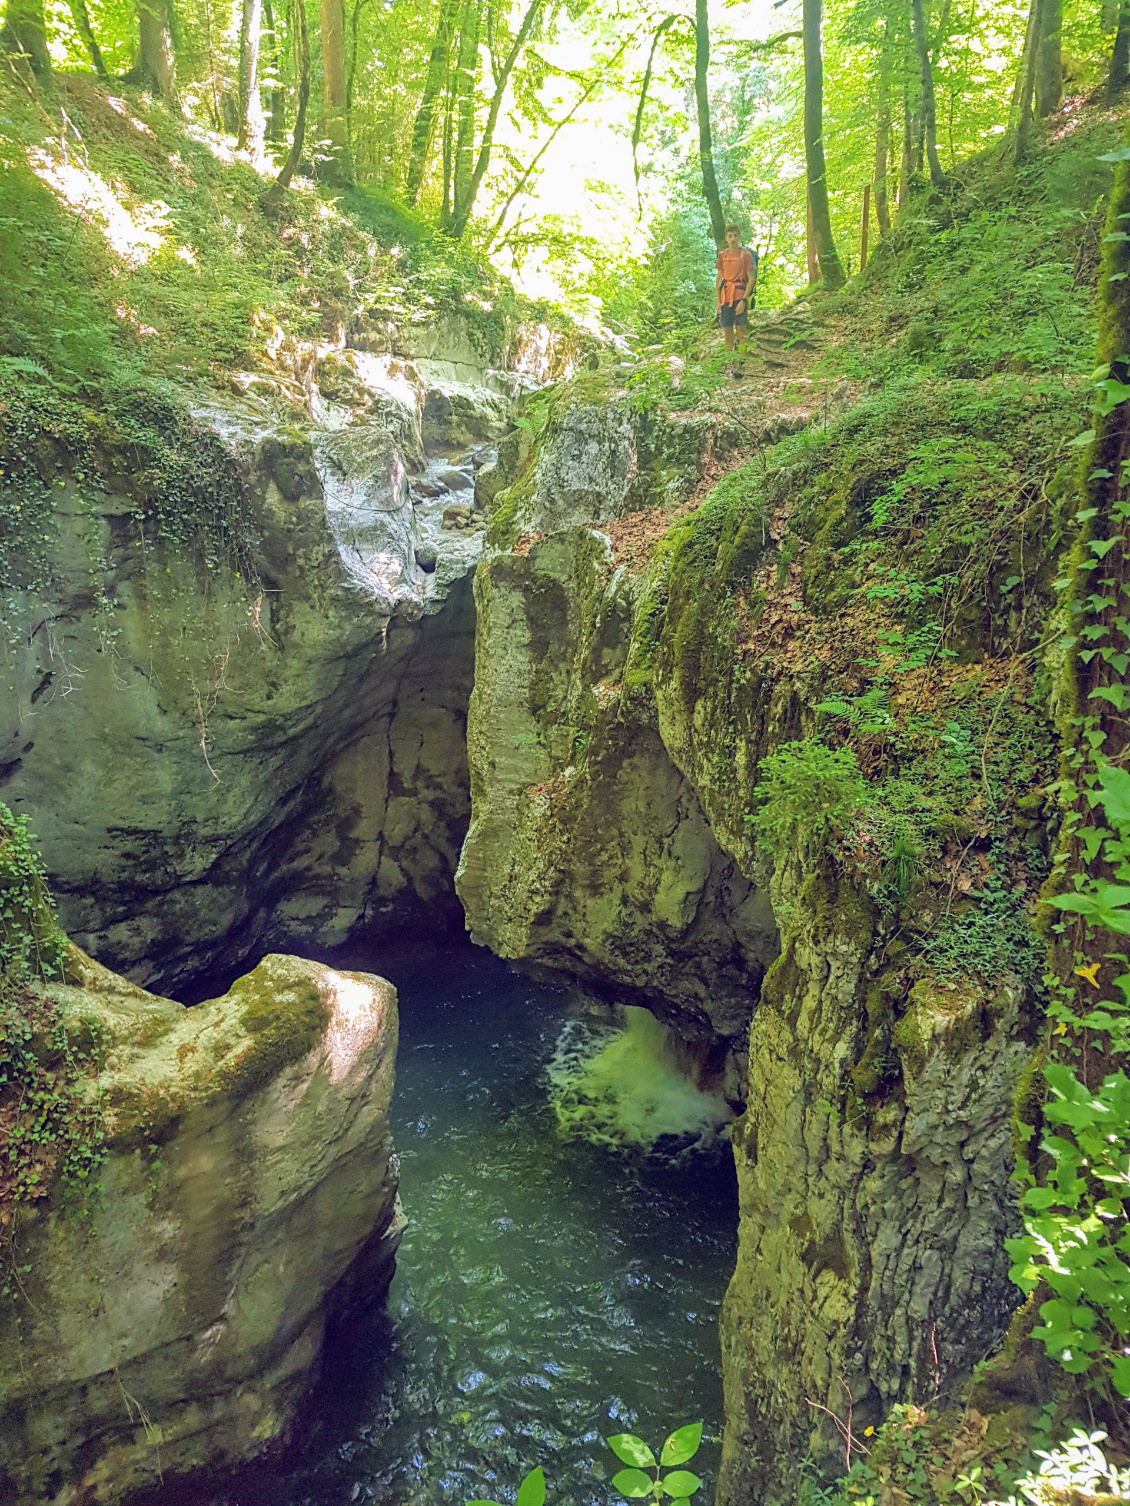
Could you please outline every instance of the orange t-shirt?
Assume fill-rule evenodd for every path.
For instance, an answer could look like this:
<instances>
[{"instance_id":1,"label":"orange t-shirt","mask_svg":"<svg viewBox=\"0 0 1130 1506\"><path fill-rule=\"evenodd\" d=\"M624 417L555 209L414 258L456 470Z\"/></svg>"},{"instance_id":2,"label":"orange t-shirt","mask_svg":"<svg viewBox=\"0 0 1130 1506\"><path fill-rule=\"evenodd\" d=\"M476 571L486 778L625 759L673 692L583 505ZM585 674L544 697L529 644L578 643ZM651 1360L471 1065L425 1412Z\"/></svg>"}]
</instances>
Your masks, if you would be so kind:
<instances>
[{"instance_id":1,"label":"orange t-shirt","mask_svg":"<svg viewBox=\"0 0 1130 1506\"><path fill-rule=\"evenodd\" d=\"M718 301L723 304L733 304L745 298L748 292L748 286L753 270L752 256L748 248L742 247L732 252L727 248L723 248L718 254L716 263L717 273L723 279Z\"/></svg>"}]
</instances>

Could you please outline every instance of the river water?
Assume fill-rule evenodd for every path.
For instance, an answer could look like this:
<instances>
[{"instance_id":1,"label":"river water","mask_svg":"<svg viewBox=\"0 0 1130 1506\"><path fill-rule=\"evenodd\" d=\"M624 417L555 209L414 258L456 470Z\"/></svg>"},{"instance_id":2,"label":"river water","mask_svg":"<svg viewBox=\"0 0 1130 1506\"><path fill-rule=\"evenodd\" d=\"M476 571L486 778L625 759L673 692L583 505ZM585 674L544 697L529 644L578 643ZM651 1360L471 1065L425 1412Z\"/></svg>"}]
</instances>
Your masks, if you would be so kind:
<instances>
[{"instance_id":1,"label":"river water","mask_svg":"<svg viewBox=\"0 0 1130 1506\"><path fill-rule=\"evenodd\" d=\"M621 1499L608 1482L618 1465L602 1441L612 1432L635 1431L655 1442L681 1424L702 1420L711 1439L694 1465L708 1486L698 1500L709 1502L721 1423L717 1311L734 1258L736 1207L732 1159L726 1146L675 1151L670 1135L651 1151L563 1135L560 1108L576 1122L576 1076L599 1045L611 1041L596 1076L601 1140L610 1141L609 1064L633 1057L567 992L531 982L485 951L460 939L434 946L400 946L349 963L385 974L399 989L401 1025L393 1131L399 1155L406 1226L385 1327L373 1330L372 1352L390 1351L376 1366L352 1358L310 1429L305 1458L284 1477L247 1482L225 1500L313 1506L372 1501L387 1506L457 1506L484 1495L508 1503L524 1471L541 1463L550 1483L549 1506L603 1506ZM655 1106L655 1127L671 1130L684 1083ZM638 1083L627 1088L628 1126L640 1122Z\"/></svg>"}]
</instances>

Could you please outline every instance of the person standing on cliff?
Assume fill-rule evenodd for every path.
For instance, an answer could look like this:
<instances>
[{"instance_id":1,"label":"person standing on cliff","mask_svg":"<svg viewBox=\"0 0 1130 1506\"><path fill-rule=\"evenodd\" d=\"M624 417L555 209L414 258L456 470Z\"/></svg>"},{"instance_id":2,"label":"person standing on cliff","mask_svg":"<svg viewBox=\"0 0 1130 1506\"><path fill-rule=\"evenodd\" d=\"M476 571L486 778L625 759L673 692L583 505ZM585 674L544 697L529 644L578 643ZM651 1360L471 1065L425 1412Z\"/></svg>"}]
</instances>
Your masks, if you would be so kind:
<instances>
[{"instance_id":1,"label":"person standing on cliff","mask_svg":"<svg viewBox=\"0 0 1130 1506\"><path fill-rule=\"evenodd\" d=\"M719 251L716 262L716 286L719 324L723 332L726 350L733 352L737 340L739 354L744 353L748 323L748 312L756 293L757 264L753 251L741 244L740 227L732 224L726 227L724 247ZM733 366L730 374L739 379L743 374L741 366Z\"/></svg>"}]
</instances>

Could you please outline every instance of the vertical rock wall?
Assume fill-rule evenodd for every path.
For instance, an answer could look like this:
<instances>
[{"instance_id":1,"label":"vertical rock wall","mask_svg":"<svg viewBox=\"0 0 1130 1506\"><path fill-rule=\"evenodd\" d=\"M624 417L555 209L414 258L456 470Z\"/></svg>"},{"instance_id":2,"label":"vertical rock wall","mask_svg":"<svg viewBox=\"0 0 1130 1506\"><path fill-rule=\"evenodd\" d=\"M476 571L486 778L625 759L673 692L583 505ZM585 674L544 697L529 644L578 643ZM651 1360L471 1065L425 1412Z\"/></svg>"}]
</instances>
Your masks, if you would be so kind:
<instances>
[{"instance_id":1,"label":"vertical rock wall","mask_svg":"<svg viewBox=\"0 0 1130 1506\"><path fill-rule=\"evenodd\" d=\"M432 539L430 574L413 557L423 520L409 493L404 465L420 455L419 412L382 388L359 412L327 411L323 430L284 421L275 407L249 398L159 417L167 478L156 484L131 445L47 441L24 490L48 492L43 543L27 542L21 589L5 597L6 630L0 643L0 799L34 818L65 926L86 948L140 980L174 991L205 971L234 971L250 953L280 943L320 949L455 905L451 879L469 811L464 719L471 686L474 624L470 585L478 539L447 533Z\"/></svg>"}]
</instances>

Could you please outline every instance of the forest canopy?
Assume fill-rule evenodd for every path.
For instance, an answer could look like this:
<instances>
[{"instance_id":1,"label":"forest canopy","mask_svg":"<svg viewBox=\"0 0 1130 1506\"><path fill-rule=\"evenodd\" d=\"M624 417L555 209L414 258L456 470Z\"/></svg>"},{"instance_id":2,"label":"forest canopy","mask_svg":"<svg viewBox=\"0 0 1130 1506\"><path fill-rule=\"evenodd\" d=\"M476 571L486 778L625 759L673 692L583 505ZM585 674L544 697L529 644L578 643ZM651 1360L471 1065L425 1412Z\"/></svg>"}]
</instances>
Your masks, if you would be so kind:
<instances>
[{"instance_id":1,"label":"forest canopy","mask_svg":"<svg viewBox=\"0 0 1130 1506\"><path fill-rule=\"evenodd\" d=\"M945 193L949 175L971 156L994 151L1022 162L1050 116L1086 104L1115 104L1130 71L1130 0L827 0L740 0L736 3L546 0L8 0L2 36L9 63L49 91L59 76L86 69L105 83L138 88L274 180L263 206L277 213L281 195L316 179L387 244L430 246L432 255L489 260L523 286L610 330L661 341L709 320L713 306L713 249L731 220L760 257L759 307L777 307L814 282L833 289L862 265L918 191Z\"/></svg>"}]
</instances>

